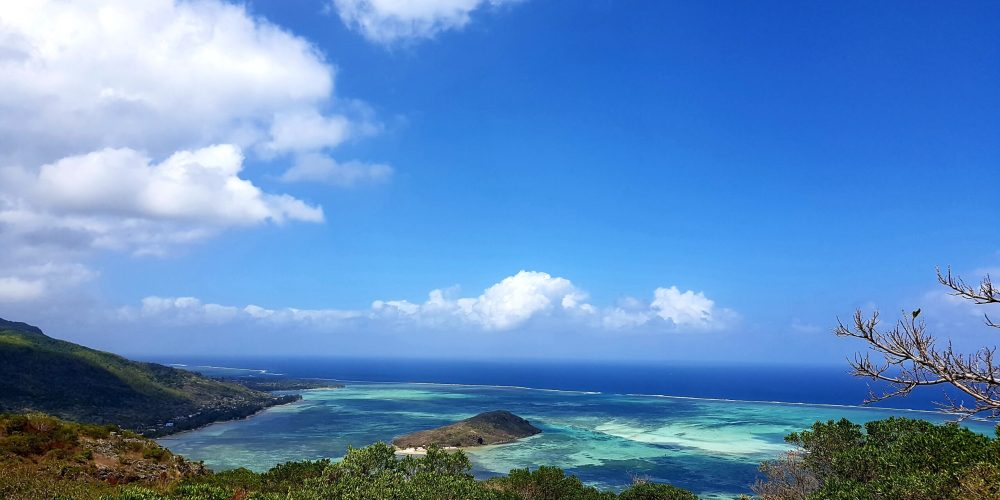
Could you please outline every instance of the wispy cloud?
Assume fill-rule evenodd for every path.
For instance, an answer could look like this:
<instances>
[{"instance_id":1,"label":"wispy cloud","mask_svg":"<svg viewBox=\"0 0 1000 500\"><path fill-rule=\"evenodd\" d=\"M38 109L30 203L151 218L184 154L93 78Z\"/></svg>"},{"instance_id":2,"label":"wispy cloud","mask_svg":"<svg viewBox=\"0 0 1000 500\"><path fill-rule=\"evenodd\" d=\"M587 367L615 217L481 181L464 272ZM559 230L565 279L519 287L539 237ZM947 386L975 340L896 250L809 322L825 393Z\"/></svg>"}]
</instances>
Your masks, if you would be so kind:
<instances>
[{"instance_id":1,"label":"wispy cloud","mask_svg":"<svg viewBox=\"0 0 1000 500\"><path fill-rule=\"evenodd\" d=\"M386 182L392 177L394 170L390 165L352 161L341 163L325 155L313 154L298 156L292 167L281 176L282 182L318 182L343 187L350 187L363 184L374 184Z\"/></svg>"},{"instance_id":2,"label":"wispy cloud","mask_svg":"<svg viewBox=\"0 0 1000 500\"><path fill-rule=\"evenodd\" d=\"M495 8L505 5L518 3L522 0L332 0L332 6L346 25L361 32L366 38L377 43L388 44L407 39L431 38L443 31L463 28L469 23L473 12L487 8Z\"/></svg>"},{"instance_id":3,"label":"wispy cloud","mask_svg":"<svg viewBox=\"0 0 1000 500\"><path fill-rule=\"evenodd\" d=\"M791 331L798 334L813 335L823 333L827 330L820 326L815 324L806 322L797 318L792 321L790 327Z\"/></svg>"}]
</instances>

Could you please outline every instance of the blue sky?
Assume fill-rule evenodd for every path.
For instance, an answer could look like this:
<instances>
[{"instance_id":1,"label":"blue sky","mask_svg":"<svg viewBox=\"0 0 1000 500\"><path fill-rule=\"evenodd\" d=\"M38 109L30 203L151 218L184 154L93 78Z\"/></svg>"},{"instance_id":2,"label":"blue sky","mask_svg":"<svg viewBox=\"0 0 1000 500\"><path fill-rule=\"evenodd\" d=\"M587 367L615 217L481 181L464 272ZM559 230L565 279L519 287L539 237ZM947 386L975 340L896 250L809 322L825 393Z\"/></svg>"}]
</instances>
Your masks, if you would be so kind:
<instances>
[{"instance_id":1,"label":"blue sky","mask_svg":"<svg viewBox=\"0 0 1000 500\"><path fill-rule=\"evenodd\" d=\"M60 10L65 25L97 25L89 35L49 35L30 15L11 11L3 65L19 65L15 76L0 80L3 140L0 241L24 254L0 259L0 315L40 324L54 334L96 346L141 354L180 354L218 348L233 352L305 354L483 356L521 339L539 342L531 357L730 359L746 355L836 363L857 346L831 337L828 330L858 307L896 311L922 305L933 324L974 343L985 338L976 314L936 294L933 267L951 265L971 278L1000 266L1000 238L991 219L1000 181L1000 9L995 3L847 2L832 4L787 2L443 1L398 2L358 0L225 3L158 1L142 6L108 0ZM170 156L222 144L242 155L194 153L175 192L163 189ZM107 59L64 60L41 49L55 43L88 50L116 42ZM180 36L172 20L186 20L227 37ZM26 82L40 82L74 102L54 103ZM239 197L227 190L238 179L252 184L262 194ZM224 177L199 177L215 163L229 169ZM119 33L115 18L149 29ZM99 80L62 88L67 76ZM250 305L269 311L266 319L247 313ZM440 308L427 297L442 289ZM141 125L116 127L134 115ZM82 105L90 121L75 121ZM121 193L107 187L123 178Z\"/></svg>"}]
</instances>

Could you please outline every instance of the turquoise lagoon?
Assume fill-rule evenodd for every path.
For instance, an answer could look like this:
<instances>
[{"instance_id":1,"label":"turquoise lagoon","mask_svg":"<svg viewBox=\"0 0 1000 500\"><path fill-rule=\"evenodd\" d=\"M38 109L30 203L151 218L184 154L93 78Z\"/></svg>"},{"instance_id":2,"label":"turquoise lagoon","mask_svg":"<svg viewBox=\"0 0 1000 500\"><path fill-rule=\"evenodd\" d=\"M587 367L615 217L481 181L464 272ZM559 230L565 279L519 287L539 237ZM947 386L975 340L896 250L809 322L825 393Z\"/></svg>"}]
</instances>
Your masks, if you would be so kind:
<instances>
[{"instance_id":1,"label":"turquoise lagoon","mask_svg":"<svg viewBox=\"0 0 1000 500\"><path fill-rule=\"evenodd\" d=\"M818 421L846 417L858 423L896 415L942 422L949 417L933 412L806 404L760 402L486 386L442 384L349 382L345 388L302 391L302 401L273 408L244 420L220 423L158 440L169 449L218 470L245 467L259 472L279 463L295 460L342 457L349 446L359 447L420 429L437 427L484 411L503 409L517 413L542 429L543 433L512 444L467 450L478 478L505 473L511 469L549 465L561 467L588 483L603 488L623 488L636 477L682 486L707 497L725 498L748 492L759 462L779 455L788 448L782 437ZM982 422L967 423L979 432L992 434L992 425Z\"/></svg>"}]
</instances>

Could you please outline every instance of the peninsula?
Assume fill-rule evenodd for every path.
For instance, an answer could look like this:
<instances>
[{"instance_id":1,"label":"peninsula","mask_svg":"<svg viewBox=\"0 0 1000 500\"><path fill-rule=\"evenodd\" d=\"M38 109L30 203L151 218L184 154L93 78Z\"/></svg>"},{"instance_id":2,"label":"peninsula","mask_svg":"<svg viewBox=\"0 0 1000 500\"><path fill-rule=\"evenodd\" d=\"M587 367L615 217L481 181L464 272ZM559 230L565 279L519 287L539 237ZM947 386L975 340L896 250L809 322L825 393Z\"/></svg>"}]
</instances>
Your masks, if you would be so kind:
<instances>
[{"instance_id":1,"label":"peninsula","mask_svg":"<svg viewBox=\"0 0 1000 500\"><path fill-rule=\"evenodd\" d=\"M266 392L271 386L255 386L250 382L236 383L208 378L195 373L158 364L133 361L111 353L96 350L47 336L38 328L28 324L0 319L0 412L42 412L81 423L114 424L147 436L159 436L197 427L214 422L246 417L268 407L298 400L301 396L293 394L277 395ZM326 382L306 381L318 385L331 385Z\"/></svg>"}]
</instances>

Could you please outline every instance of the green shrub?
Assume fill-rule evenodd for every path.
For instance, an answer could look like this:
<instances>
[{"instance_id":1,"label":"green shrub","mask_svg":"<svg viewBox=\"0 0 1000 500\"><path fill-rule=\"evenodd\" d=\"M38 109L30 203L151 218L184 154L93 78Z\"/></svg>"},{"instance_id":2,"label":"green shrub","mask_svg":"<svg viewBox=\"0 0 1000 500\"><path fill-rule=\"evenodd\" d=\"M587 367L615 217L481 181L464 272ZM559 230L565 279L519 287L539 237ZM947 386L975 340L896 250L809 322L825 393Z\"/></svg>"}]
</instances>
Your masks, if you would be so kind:
<instances>
[{"instance_id":1,"label":"green shrub","mask_svg":"<svg viewBox=\"0 0 1000 500\"><path fill-rule=\"evenodd\" d=\"M553 500L570 498L577 499L604 499L617 497L612 493L602 492L593 487L585 486L575 475L567 476L563 470L556 467L542 466L533 471L526 469L517 469L511 470L508 476L490 479L489 483L498 490L515 494L519 498L535 500Z\"/></svg>"},{"instance_id":2,"label":"green shrub","mask_svg":"<svg viewBox=\"0 0 1000 500\"><path fill-rule=\"evenodd\" d=\"M81 424L79 430L80 434L87 437L95 439L106 439L110 436L111 432L118 432L119 428L114 425L105 425Z\"/></svg>"},{"instance_id":3,"label":"green shrub","mask_svg":"<svg viewBox=\"0 0 1000 500\"><path fill-rule=\"evenodd\" d=\"M864 443L864 435L860 426L844 418L838 421L817 422L808 430L786 436L785 441L802 448L806 451L804 460L806 468L810 470L821 477L829 476L835 472L834 459L843 453L857 448Z\"/></svg>"},{"instance_id":4,"label":"green shrub","mask_svg":"<svg viewBox=\"0 0 1000 500\"><path fill-rule=\"evenodd\" d=\"M996 498L1000 490L1000 471L997 467L1000 450L997 440L977 433L953 423L937 425L926 421L894 417L866 423L863 428L844 419L839 421L817 422L810 429L789 435L785 440L801 448L801 461L784 464L785 470L800 466L804 476L811 474L818 482L807 498L822 499L877 498L935 499L966 498ZM769 490L755 487L759 492Z\"/></svg>"},{"instance_id":5,"label":"green shrub","mask_svg":"<svg viewBox=\"0 0 1000 500\"><path fill-rule=\"evenodd\" d=\"M145 460L163 461L174 456L168 450L115 426L81 425L38 414L20 415L0 415L0 498L39 499L68 498L122 500L231 500L327 499L352 500L384 499L413 500L492 500L613 499L618 495L584 485L578 478L554 467L512 470L509 476L478 482L471 474L471 461L463 452L431 447L424 456L398 458L392 446L380 442L364 448L350 448L342 461L319 460L282 463L261 474L245 469L238 469L192 476L179 480L152 480L146 483L116 486L93 477L93 451L80 446L80 437L104 440L120 452L140 452ZM622 494L625 499L690 499L690 494L677 488L650 484L634 486ZM969 491L987 491L983 485L970 480L965 483ZM132 466L132 455L118 454L121 466ZM179 465L185 461L177 456Z\"/></svg>"},{"instance_id":6,"label":"green shrub","mask_svg":"<svg viewBox=\"0 0 1000 500\"><path fill-rule=\"evenodd\" d=\"M228 491L231 496L234 491L241 490L259 490L262 484L261 475L244 468L230 470L187 479L182 482L180 486L202 487L206 487L208 492L211 488L220 488L221 490Z\"/></svg>"},{"instance_id":7,"label":"green shrub","mask_svg":"<svg viewBox=\"0 0 1000 500\"><path fill-rule=\"evenodd\" d=\"M399 459L392 446L381 442L364 448L350 448L342 460L335 463L325 460L283 463L260 475L246 469L238 469L185 480L171 492L174 498L213 500L273 498L361 500L376 499L423 500L538 500L561 499L601 500L618 498L615 494L584 485L578 478L554 467L542 467L536 470L516 469L507 476L478 481L470 474L471 462L462 451L445 451L432 446L424 456L409 456ZM646 484L627 489L624 498L635 500L655 499L674 500L687 500L695 498L690 492L666 485Z\"/></svg>"},{"instance_id":8,"label":"green shrub","mask_svg":"<svg viewBox=\"0 0 1000 500\"><path fill-rule=\"evenodd\" d=\"M146 488L133 486L129 486L120 489L117 493L111 494L106 494L101 496L101 500L167 500L169 497L154 490Z\"/></svg>"},{"instance_id":9,"label":"green shrub","mask_svg":"<svg viewBox=\"0 0 1000 500\"><path fill-rule=\"evenodd\" d=\"M622 500L697 500L697 496L689 491L673 486L665 484L647 483L637 483L622 492L618 497Z\"/></svg>"},{"instance_id":10,"label":"green shrub","mask_svg":"<svg viewBox=\"0 0 1000 500\"><path fill-rule=\"evenodd\" d=\"M19 415L3 414L0 418L0 450L24 457L44 455L52 450L72 448L78 445L79 436L77 432L78 424L64 422L54 417L42 414L23 414Z\"/></svg>"},{"instance_id":11,"label":"green shrub","mask_svg":"<svg viewBox=\"0 0 1000 500\"><path fill-rule=\"evenodd\" d=\"M215 484L183 484L174 489L171 496L175 498L179 498L197 500L229 500L233 498L237 498L236 491L246 491L239 488L229 488Z\"/></svg>"},{"instance_id":12,"label":"green shrub","mask_svg":"<svg viewBox=\"0 0 1000 500\"><path fill-rule=\"evenodd\" d=\"M161 461L171 456L170 452L166 449L158 446L149 446L143 449L143 458L149 460Z\"/></svg>"},{"instance_id":13,"label":"green shrub","mask_svg":"<svg viewBox=\"0 0 1000 500\"><path fill-rule=\"evenodd\" d=\"M300 481L304 478L319 477L323 472L331 463L327 458L322 460L310 461L287 462L276 465L267 471L261 474L261 479L266 482L277 483L282 483L290 481Z\"/></svg>"},{"instance_id":14,"label":"green shrub","mask_svg":"<svg viewBox=\"0 0 1000 500\"><path fill-rule=\"evenodd\" d=\"M0 466L0 498L21 500L65 498L70 499L88 499L99 498L103 495L113 491L113 487L103 483L60 479L54 472L42 473L35 467L29 464L21 464L5 463Z\"/></svg>"},{"instance_id":15,"label":"green shrub","mask_svg":"<svg viewBox=\"0 0 1000 500\"><path fill-rule=\"evenodd\" d=\"M958 496L964 499L973 500L990 500L1000 498L1000 465L996 464L979 464L963 471L958 480L959 481Z\"/></svg>"},{"instance_id":16,"label":"green shrub","mask_svg":"<svg viewBox=\"0 0 1000 500\"><path fill-rule=\"evenodd\" d=\"M451 476L467 476L472 466L470 461L464 452L447 451L443 450L437 446L433 445L427 449L426 455L415 460L403 460L404 465L412 465L413 470L410 471L410 475L427 474L431 474Z\"/></svg>"}]
</instances>

